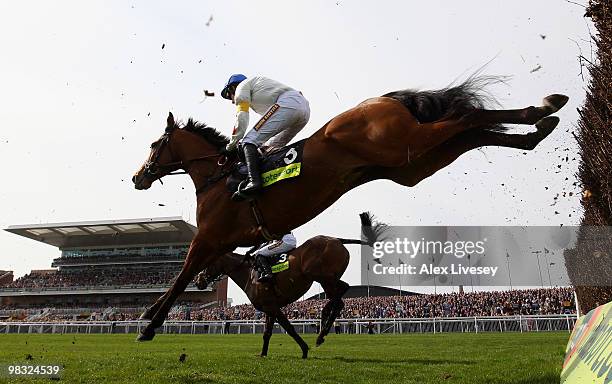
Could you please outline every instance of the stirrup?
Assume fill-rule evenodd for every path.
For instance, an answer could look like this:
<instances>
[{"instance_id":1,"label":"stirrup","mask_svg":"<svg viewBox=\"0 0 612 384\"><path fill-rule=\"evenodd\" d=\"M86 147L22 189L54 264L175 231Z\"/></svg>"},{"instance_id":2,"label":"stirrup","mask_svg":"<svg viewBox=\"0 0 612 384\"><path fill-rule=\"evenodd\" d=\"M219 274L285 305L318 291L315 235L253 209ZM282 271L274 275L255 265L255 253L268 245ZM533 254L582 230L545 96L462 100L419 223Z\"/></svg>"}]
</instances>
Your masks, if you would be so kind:
<instances>
[{"instance_id":1,"label":"stirrup","mask_svg":"<svg viewBox=\"0 0 612 384\"><path fill-rule=\"evenodd\" d=\"M256 184L252 178L248 177L239 184L238 189L242 194L246 195L258 193L263 187L262 183L260 181L259 185L253 185ZM246 187L247 188L248 184L252 184L249 191L245 191Z\"/></svg>"},{"instance_id":2,"label":"stirrup","mask_svg":"<svg viewBox=\"0 0 612 384\"><path fill-rule=\"evenodd\" d=\"M238 201L251 200L261 191L261 187L255 190L248 192L246 192L242 189L244 189L244 184L250 182L246 179L239 183L237 190L233 194L231 199L234 201Z\"/></svg>"}]
</instances>

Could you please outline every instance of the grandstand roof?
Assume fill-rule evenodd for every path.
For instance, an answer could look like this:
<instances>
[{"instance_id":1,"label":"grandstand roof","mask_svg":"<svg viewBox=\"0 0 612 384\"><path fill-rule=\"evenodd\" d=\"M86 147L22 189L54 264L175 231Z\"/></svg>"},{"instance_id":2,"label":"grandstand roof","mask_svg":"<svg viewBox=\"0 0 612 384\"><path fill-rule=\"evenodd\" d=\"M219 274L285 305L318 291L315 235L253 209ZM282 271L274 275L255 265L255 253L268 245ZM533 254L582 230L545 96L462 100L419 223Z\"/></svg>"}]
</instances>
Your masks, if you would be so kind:
<instances>
[{"instance_id":1,"label":"grandstand roof","mask_svg":"<svg viewBox=\"0 0 612 384\"><path fill-rule=\"evenodd\" d=\"M184 221L179 215L175 217L167 217L136 219L90 221L39 224L21 225L12 225L5 229L9 232L64 249L69 248L79 248L101 246L125 246L145 244L149 245L175 243L189 243L197 231L196 227Z\"/></svg>"}]
</instances>

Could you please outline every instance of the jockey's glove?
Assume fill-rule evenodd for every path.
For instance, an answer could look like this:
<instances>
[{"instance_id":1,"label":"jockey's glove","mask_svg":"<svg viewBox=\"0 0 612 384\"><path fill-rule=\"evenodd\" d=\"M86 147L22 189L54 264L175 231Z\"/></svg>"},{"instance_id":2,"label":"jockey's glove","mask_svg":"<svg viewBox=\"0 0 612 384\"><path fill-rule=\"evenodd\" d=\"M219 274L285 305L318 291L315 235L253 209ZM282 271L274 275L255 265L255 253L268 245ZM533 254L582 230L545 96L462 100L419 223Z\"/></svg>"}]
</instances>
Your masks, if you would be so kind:
<instances>
[{"instance_id":1,"label":"jockey's glove","mask_svg":"<svg viewBox=\"0 0 612 384\"><path fill-rule=\"evenodd\" d=\"M237 146L228 144L225 148L223 148L220 150L220 154L227 157L232 157L236 155L237 150Z\"/></svg>"}]
</instances>

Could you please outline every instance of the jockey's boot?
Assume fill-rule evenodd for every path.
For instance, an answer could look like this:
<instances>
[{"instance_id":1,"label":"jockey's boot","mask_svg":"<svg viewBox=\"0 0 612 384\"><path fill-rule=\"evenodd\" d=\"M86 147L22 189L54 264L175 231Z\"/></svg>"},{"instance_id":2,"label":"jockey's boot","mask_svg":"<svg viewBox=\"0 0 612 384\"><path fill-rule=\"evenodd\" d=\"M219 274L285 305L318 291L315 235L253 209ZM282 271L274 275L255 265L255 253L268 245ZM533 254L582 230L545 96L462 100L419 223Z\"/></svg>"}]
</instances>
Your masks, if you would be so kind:
<instances>
[{"instance_id":1,"label":"jockey's boot","mask_svg":"<svg viewBox=\"0 0 612 384\"><path fill-rule=\"evenodd\" d=\"M257 255L255 260L256 264L259 274L258 282L270 282L273 278L272 270L270 265L266 256Z\"/></svg>"},{"instance_id":2,"label":"jockey's boot","mask_svg":"<svg viewBox=\"0 0 612 384\"><path fill-rule=\"evenodd\" d=\"M245 161L248 172L248 178L242 182L239 187L239 192L242 194L251 194L262 188L262 182L259 167L260 155L256 145L250 143L246 143L242 145L243 149Z\"/></svg>"}]
</instances>

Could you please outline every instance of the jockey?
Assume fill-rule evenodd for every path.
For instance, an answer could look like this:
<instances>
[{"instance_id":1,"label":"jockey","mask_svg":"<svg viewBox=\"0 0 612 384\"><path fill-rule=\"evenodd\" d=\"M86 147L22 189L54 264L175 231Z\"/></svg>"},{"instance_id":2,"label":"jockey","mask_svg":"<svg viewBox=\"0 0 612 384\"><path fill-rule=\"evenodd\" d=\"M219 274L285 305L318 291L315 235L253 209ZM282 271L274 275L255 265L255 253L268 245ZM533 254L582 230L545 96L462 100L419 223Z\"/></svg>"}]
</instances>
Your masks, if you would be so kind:
<instances>
[{"instance_id":1,"label":"jockey","mask_svg":"<svg viewBox=\"0 0 612 384\"><path fill-rule=\"evenodd\" d=\"M273 277L272 270L270 264L270 258L276 255L289 252L291 250L296 248L297 241L294 235L290 232L284 235L281 240L275 240L264 243L254 252L256 269L257 267L259 274L258 282L269 282Z\"/></svg>"},{"instance_id":2,"label":"jockey","mask_svg":"<svg viewBox=\"0 0 612 384\"><path fill-rule=\"evenodd\" d=\"M237 116L230 142L227 144L226 151L233 151L241 140L246 165L248 170L248 178L240 186L236 194L251 193L255 192L263 186L259 170L259 157L258 148L263 146L267 151L280 148L286 145L308 122L310 115L309 103L299 91L269 78L258 76L249 78L241 74L233 74L221 92L222 97L232 101L237 107ZM249 120L249 109L253 109L261 118L245 136Z\"/></svg>"}]
</instances>

